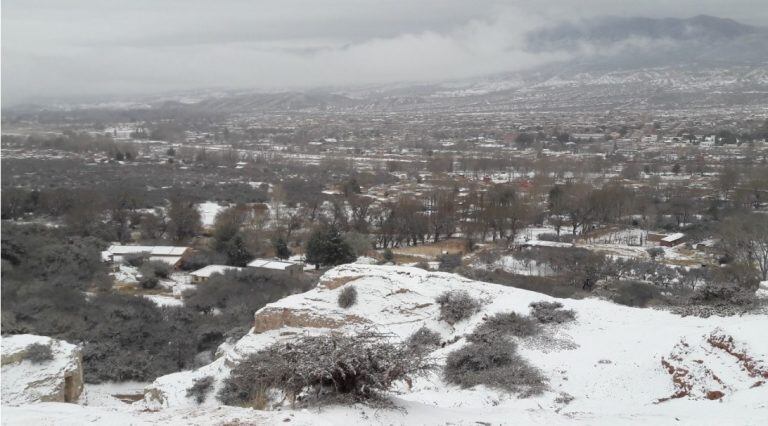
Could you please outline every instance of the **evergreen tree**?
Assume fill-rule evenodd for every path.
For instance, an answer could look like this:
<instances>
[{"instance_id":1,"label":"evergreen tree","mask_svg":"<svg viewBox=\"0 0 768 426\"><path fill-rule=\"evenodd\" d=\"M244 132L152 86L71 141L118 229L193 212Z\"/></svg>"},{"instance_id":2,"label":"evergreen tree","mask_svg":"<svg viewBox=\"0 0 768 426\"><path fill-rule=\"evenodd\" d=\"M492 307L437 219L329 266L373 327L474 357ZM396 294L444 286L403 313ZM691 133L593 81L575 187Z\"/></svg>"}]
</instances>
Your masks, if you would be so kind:
<instances>
[{"instance_id":1,"label":"evergreen tree","mask_svg":"<svg viewBox=\"0 0 768 426\"><path fill-rule=\"evenodd\" d=\"M275 241L273 245L275 250L276 256L280 259L288 259L292 254L288 247L286 242L282 237L278 237Z\"/></svg>"},{"instance_id":2,"label":"evergreen tree","mask_svg":"<svg viewBox=\"0 0 768 426\"><path fill-rule=\"evenodd\" d=\"M333 266L353 262L356 258L352 249L335 226L325 226L314 231L307 242L306 251L306 261L310 263L315 264L317 269L321 266Z\"/></svg>"},{"instance_id":3,"label":"evergreen tree","mask_svg":"<svg viewBox=\"0 0 768 426\"><path fill-rule=\"evenodd\" d=\"M249 251L242 236L239 233L230 240L226 242L224 253L227 257L227 261L229 265L244 267L253 257Z\"/></svg>"}]
</instances>

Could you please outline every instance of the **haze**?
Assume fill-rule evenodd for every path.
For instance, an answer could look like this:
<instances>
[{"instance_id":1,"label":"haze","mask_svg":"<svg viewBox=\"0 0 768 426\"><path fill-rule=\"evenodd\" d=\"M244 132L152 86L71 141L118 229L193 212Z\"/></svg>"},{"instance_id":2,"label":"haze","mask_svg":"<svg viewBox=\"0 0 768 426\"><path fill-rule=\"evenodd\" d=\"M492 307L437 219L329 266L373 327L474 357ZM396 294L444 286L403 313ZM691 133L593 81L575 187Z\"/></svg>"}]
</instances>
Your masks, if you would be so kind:
<instances>
[{"instance_id":1,"label":"haze","mask_svg":"<svg viewBox=\"0 0 768 426\"><path fill-rule=\"evenodd\" d=\"M271 90L329 85L352 85L406 81L413 82L437 81L527 68L566 57L563 52L533 54L524 50L523 35L530 30L560 20L606 15L681 17L708 14L763 26L768 20L768 10L760 0L714 1L650 1L628 5L605 0L528 2L419 0L411 2L342 0L319 2L313 1L132 1L110 2L97 1L13 0L2 3L2 99L5 105L44 99L120 96L202 88L248 88Z\"/></svg>"}]
</instances>

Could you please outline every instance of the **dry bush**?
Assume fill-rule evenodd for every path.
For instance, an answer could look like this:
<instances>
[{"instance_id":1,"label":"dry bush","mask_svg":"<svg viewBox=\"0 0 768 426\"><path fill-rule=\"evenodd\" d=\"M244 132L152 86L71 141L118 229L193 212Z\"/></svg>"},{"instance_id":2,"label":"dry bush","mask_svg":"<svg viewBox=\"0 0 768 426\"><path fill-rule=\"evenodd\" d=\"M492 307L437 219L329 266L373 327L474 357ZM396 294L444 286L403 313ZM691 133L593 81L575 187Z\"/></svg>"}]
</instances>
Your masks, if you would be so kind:
<instances>
[{"instance_id":1,"label":"dry bush","mask_svg":"<svg viewBox=\"0 0 768 426\"><path fill-rule=\"evenodd\" d=\"M123 258L123 262L129 266L138 267L142 266L145 262L149 260L149 255L146 253L133 253L131 254L126 254Z\"/></svg>"},{"instance_id":2,"label":"dry bush","mask_svg":"<svg viewBox=\"0 0 768 426\"><path fill-rule=\"evenodd\" d=\"M470 342L478 343L481 342L489 343L503 339L508 336L526 337L537 334L540 330L539 324L534 320L526 316L523 316L513 312L507 313L499 313L491 317L487 318L485 322L478 326L467 338Z\"/></svg>"},{"instance_id":3,"label":"dry bush","mask_svg":"<svg viewBox=\"0 0 768 426\"><path fill-rule=\"evenodd\" d=\"M530 304L531 310L531 316L532 316L541 323L553 323L560 324L574 320L576 316L575 311L563 309L563 305L559 302L551 302L542 301L538 302L534 302Z\"/></svg>"},{"instance_id":4,"label":"dry bush","mask_svg":"<svg viewBox=\"0 0 768 426\"><path fill-rule=\"evenodd\" d=\"M213 387L214 379L212 376L206 376L195 380L193 386L188 389L186 395L188 397L194 397L196 402L199 404L203 403Z\"/></svg>"},{"instance_id":5,"label":"dry bush","mask_svg":"<svg viewBox=\"0 0 768 426\"><path fill-rule=\"evenodd\" d=\"M172 268L168 263L161 261L154 260L142 263L140 270L143 276L149 276L155 276L154 277L167 279L170 275Z\"/></svg>"},{"instance_id":6,"label":"dry bush","mask_svg":"<svg viewBox=\"0 0 768 426\"><path fill-rule=\"evenodd\" d=\"M462 258L461 254L455 253L446 253L448 254L443 254L438 257L439 265L439 270L448 272L452 271L461 266L462 262Z\"/></svg>"},{"instance_id":7,"label":"dry bush","mask_svg":"<svg viewBox=\"0 0 768 426\"><path fill-rule=\"evenodd\" d=\"M433 349L439 347L441 342L441 338L439 334L424 326L422 326L406 339L405 343L408 348L413 351L425 351L429 349Z\"/></svg>"},{"instance_id":8,"label":"dry bush","mask_svg":"<svg viewBox=\"0 0 768 426\"><path fill-rule=\"evenodd\" d=\"M388 343L385 335L366 331L356 335L329 334L321 336L304 336L291 341L276 343L252 355L234 368L219 394L219 398L225 405L262 406L277 394L306 406L326 400L340 400L350 402L364 402L374 400L398 381L410 382L410 377L424 372L430 368L423 357L408 351L405 346Z\"/></svg>"},{"instance_id":9,"label":"dry bush","mask_svg":"<svg viewBox=\"0 0 768 426\"><path fill-rule=\"evenodd\" d=\"M148 289L152 289L156 288L159 282L158 278L154 276L143 276L139 279L139 283L142 288Z\"/></svg>"},{"instance_id":10,"label":"dry bush","mask_svg":"<svg viewBox=\"0 0 768 426\"><path fill-rule=\"evenodd\" d=\"M357 289L353 286L345 286L341 291L338 297L338 304L341 308L346 309L354 305L357 301Z\"/></svg>"},{"instance_id":11,"label":"dry bush","mask_svg":"<svg viewBox=\"0 0 768 426\"><path fill-rule=\"evenodd\" d=\"M40 343L36 343L29 346L26 351L25 355L25 359L31 361L32 363L37 364L49 361L53 359L53 354L50 346Z\"/></svg>"},{"instance_id":12,"label":"dry bush","mask_svg":"<svg viewBox=\"0 0 768 426\"><path fill-rule=\"evenodd\" d=\"M465 290L453 290L442 294L436 298L436 302L440 307L440 319L452 325L462 320L470 317L480 310L481 305L479 301L473 298Z\"/></svg>"},{"instance_id":13,"label":"dry bush","mask_svg":"<svg viewBox=\"0 0 768 426\"><path fill-rule=\"evenodd\" d=\"M541 393L545 387L546 378L538 369L528 364L526 360L516 353L516 348L513 343L505 339L499 339L488 343L471 343L449 354L446 361L444 376L446 382L466 388L482 385L511 392L519 393L523 396Z\"/></svg>"}]
</instances>

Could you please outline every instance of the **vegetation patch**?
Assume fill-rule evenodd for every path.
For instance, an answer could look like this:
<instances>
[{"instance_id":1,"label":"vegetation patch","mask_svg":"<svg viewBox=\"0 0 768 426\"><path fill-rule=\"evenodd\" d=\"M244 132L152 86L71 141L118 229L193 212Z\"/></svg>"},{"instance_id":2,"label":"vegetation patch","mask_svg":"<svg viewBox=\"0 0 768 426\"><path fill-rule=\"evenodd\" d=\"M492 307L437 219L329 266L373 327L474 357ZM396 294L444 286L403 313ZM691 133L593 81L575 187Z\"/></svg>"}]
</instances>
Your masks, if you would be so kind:
<instances>
[{"instance_id":1,"label":"vegetation patch","mask_svg":"<svg viewBox=\"0 0 768 426\"><path fill-rule=\"evenodd\" d=\"M40 343L36 343L29 346L26 351L25 358L34 364L38 364L43 363L49 361L53 359L53 354L50 346Z\"/></svg>"},{"instance_id":2,"label":"vegetation patch","mask_svg":"<svg viewBox=\"0 0 768 426\"><path fill-rule=\"evenodd\" d=\"M452 325L462 320L469 318L480 310L481 305L479 301L473 298L465 290L453 290L442 294L435 299L440 307L440 319Z\"/></svg>"},{"instance_id":3,"label":"vegetation patch","mask_svg":"<svg viewBox=\"0 0 768 426\"><path fill-rule=\"evenodd\" d=\"M541 393L545 387L546 378L538 369L532 366L516 352L515 344L505 339L499 339L492 342L471 343L449 354L447 358L444 373L444 377L447 382L465 388L470 388L477 385L482 385L527 396Z\"/></svg>"},{"instance_id":4,"label":"vegetation patch","mask_svg":"<svg viewBox=\"0 0 768 426\"><path fill-rule=\"evenodd\" d=\"M264 407L266 401L274 400L283 401L287 399L294 405L312 405L326 401L367 402L375 401L397 381L410 382L411 377L427 371L430 367L423 357L408 351L405 346L388 343L385 335L369 332L364 332L356 335L344 335L332 333L326 335L301 337L292 341L276 343L252 355L233 369L218 396L224 404L241 406Z\"/></svg>"},{"instance_id":5,"label":"vegetation patch","mask_svg":"<svg viewBox=\"0 0 768 426\"><path fill-rule=\"evenodd\" d=\"M540 331L540 327L535 319L512 312L507 313L499 313L488 318L471 333L467 338L470 342L479 343L491 343L495 341L502 340L507 336L526 337L534 335Z\"/></svg>"},{"instance_id":6,"label":"vegetation patch","mask_svg":"<svg viewBox=\"0 0 768 426\"><path fill-rule=\"evenodd\" d=\"M186 397L193 397L198 404L203 403L212 389L214 381L214 378L211 376L206 376L195 380L193 386L188 389L186 393Z\"/></svg>"},{"instance_id":7,"label":"vegetation patch","mask_svg":"<svg viewBox=\"0 0 768 426\"><path fill-rule=\"evenodd\" d=\"M563 309L562 303L558 302L550 302L543 301L539 302L534 302L530 304L531 312L531 316L535 318L538 322L545 324L555 323L560 324L574 320L576 315L575 311L567 309Z\"/></svg>"},{"instance_id":8,"label":"vegetation patch","mask_svg":"<svg viewBox=\"0 0 768 426\"><path fill-rule=\"evenodd\" d=\"M350 307L356 303L358 294L356 288L353 286L345 286L341 291L338 297L338 304L340 308L346 309Z\"/></svg>"},{"instance_id":9,"label":"vegetation patch","mask_svg":"<svg viewBox=\"0 0 768 426\"><path fill-rule=\"evenodd\" d=\"M441 338L438 333L424 326L422 326L406 339L405 344L411 351L418 352L427 351L439 347L441 343Z\"/></svg>"}]
</instances>

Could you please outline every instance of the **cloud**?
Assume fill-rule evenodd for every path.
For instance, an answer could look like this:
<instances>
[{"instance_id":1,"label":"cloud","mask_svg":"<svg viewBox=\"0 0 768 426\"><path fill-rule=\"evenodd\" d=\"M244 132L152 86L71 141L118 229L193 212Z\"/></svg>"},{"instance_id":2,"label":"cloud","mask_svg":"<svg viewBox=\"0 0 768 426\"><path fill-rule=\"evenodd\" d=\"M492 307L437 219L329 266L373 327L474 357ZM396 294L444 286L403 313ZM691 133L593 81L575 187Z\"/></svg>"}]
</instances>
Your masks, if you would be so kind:
<instances>
[{"instance_id":1,"label":"cloud","mask_svg":"<svg viewBox=\"0 0 768 426\"><path fill-rule=\"evenodd\" d=\"M2 102L17 102L35 98L138 94L207 87L272 89L310 87L320 85L350 85L404 81L427 82L527 68L565 57L565 53L531 53L524 49L524 34L533 29L560 19L629 11L634 14L682 13L684 5L700 4L701 9L690 9L688 15L726 9L710 1L646 2L641 6L604 0L564 0L540 2L483 0L469 2L462 0L323 0L226 1L174 0L160 2L147 0L121 1L74 0L65 2L49 0L7 0L3 2L2 27ZM729 7L730 12L749 9L750 0L738 0Z\"/></svg>"}]
</instances>

